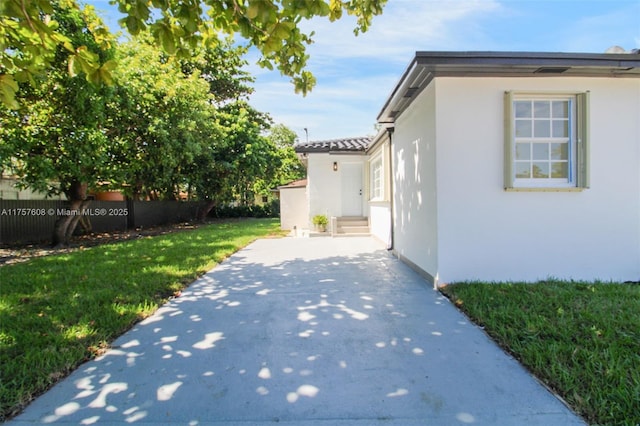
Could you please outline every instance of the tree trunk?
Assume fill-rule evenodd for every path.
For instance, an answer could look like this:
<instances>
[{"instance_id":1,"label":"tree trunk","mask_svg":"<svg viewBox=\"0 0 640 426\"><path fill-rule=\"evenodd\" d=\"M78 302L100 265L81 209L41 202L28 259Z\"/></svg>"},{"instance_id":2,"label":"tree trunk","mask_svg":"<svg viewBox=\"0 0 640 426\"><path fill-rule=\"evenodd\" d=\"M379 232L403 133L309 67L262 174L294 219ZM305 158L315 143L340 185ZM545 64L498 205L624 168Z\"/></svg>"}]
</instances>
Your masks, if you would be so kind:
<instances>
[{"instance_id":1,"label":"tree trunk","mask_svg":"<svg viewBox=\"0 0 640 426\"><path fill-rule=\"evenodd\" d=\"M72 237L78 224L83 216L84 211L90 203L90 200L84 200L81 204L77 215L73 216L71 221L68 226L66 232L66 245L69 241Z\"/></svg>"},{"instance_id":2,"label":"tree trunk","mask_svg":"<svg viewBox=\"0 0 640 426\"><path fill-rule=\"evenodd\" d=\"M69 184L65 193L68 199L67 205L62 213L55 222L51 245L55 248L68 247L70 239L81 217L83 209L88 203L86 196L88 184L74 181Z\"/></svg>"},{"instance_id":3,"label":"tree trunk","mask_svg":"<svg viewBox=\"0 0 640 426\"><path fill-rule=\"evenodd\" d=\"M206 219L211 210L215 207L216 203L216 202L212 200L208 200L204 205L199 208L198 213L198 220L202 222L204 222Z\"/></svg>"}]
</instances>

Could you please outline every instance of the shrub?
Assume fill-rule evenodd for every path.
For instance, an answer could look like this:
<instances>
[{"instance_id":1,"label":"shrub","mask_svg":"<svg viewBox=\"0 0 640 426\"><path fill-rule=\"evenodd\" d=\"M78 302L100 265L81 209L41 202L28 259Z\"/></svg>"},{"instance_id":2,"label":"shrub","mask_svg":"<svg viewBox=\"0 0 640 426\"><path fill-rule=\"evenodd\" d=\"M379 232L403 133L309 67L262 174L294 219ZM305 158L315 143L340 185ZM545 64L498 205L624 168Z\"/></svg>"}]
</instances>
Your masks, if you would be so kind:
<instances>
[{"instance_id":1,"label":"shrub","mask_svg":"<svg viewBox=\"0 0 640 426\"><path fill-rule=\"evenodd\" d=\"M324 215L318 214L320 215L315 215L312 220L313 224L319 226L327 226L328 223L328 219L326 215Z\"/></svg>"}]
</instances>

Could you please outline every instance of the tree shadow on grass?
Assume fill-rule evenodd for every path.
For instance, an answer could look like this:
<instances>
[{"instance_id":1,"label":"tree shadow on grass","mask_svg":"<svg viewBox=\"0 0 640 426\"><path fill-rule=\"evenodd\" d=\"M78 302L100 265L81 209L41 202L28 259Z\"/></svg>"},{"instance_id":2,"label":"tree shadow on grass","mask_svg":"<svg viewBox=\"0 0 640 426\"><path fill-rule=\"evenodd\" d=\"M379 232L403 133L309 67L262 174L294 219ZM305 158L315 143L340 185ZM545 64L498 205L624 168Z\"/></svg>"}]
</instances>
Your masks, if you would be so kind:
<instances>
[{"instance_id":1,"label":"tree shadow on grass","mask_svg":"<svg viewBox=\"0 0 640 426\"><path fill-rule=\"evenodd\" d=\"M0 319L0 419L16 414L29 400L68 374L81 363L103 352L111 341L157 309L160 304L172 297L213 265L235 251L238 246L227 241L242 236L243 231L222 229L214 239L204 239L202 235L193 232L167 238L162 237L97 247L79 252L35 259L28 263L4 266L0 270L0 281L2 285Z\"/></svg>"}]
</instances>

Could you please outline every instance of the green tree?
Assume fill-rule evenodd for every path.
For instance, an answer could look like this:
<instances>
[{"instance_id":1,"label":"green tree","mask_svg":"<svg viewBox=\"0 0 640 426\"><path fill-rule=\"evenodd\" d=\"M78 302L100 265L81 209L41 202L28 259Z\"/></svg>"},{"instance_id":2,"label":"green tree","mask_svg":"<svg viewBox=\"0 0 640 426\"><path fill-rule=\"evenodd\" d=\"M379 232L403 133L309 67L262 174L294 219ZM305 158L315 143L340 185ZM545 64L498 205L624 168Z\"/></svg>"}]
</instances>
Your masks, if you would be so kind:
<instances>
[{"instance_id":1,"label":"green tree","mask_svg":"<svg viewBox=\"0 0 640 426\"><path fill-rule=\"evenodd\" d=\"M156 42L168 53L188 58L196 46L214 46L220 42L219 34L238 35L261 52L260 65L269 69L277 68L283 75L290 76L297 92L305 94L315 85L315 77L305 69L308 57L306 46L313 42L313 32L305 34L300 27L302 20L325 16L332 21L339 20L344 12L357 18L355 35L368 29L374 16L381 14L386 0L115 0L124 16L120 22L134 36L149 28ZM105 67L83 55L86 49L70 45L52 17L52 4L59 4L66 9L78 9L77 0L3 0L0 5L0 99L6 105L15 107L16 80L30 80L32 76L46 69L57 46L64 46L72 62L78 62L87 76L94 81L106 81L110 79L111 66ZM90 29L97 35L107 35L108 31L97 21L88 21Z\"/></svg>"},{"instance_id":2,"label":"green tree","mask_svg":"<svg viewBox=\"0 0 640 426\"><path fill-rule=\"evenodd\" d=\"M303 179L306 175L306 170L295 151L294 146L297 139L297 134L283 124L279 124L274 126L270 129L270 133L268 137L274 144L278 150L278 154L281 159L281 166L276 174L275 179L271 184L271 188L288 183L294 180Z\"/></svg>"},{"instance_id":3,"label":"green tree","mask_svg":"<svg viewBox=\"0 0 640 426\"><path fill-rule=\"evenodd\" d=\"M247 52L247 48L234 45L232 38L228 38L213 46L201 46L194 48L192 56L179 59L182 71L187 77L199 71L199 76L209 84L209 91L213 98L213 102L220 107L228 102L242 99L246 101L254 89L250 86L255 80L244 68L248 63L243 57Z\"/></svg>"},{"instance_id":4,"label":"green tree","mask_svg":"<svg viewBox=\"0 0 640 426\"><path fill-rule=\"evenodd\" d=\"M209 92L211 83L202 78L200 71L194 67L186 76L179 62L165 54L145 39L138 39L120 46L119 55L120 66L114 71L114 77L117 82L115 96L109 106L110 120L109 129L115 166L112 176L123 185L126 194L135 199L150 198L175 199L187 180L185 174L189 167L202 152L215 131L213 98Z\"/></svg>"},{"instance_id":5,"label":"green tree","mask_svg":"<svg viewBox=\"0 0 640 426\"><path fill-rule=\"evenodd\" d=\"M49 74L33 76L37 84L31 86L27 84L20 94L23 107L14 111L0 105L0 139L8 155L3 162L9 163L12 170L20 179L22 185L50 193L64 193L67 197L70 211L81 211L85 201L89 185L97 181L109 163L109 156L105 125L106 119L106 103L112 93L112 88L90 83L81 67L77 68L72 63L73 75L69 75L66 48L59 45L50 62ZM83 10L60 7L56 2L51 9L51 19L57 23L57 30L72 46L83 46L83 57L89 58L100 67L112 62L113 52L112 45L94 34L87 22L94 20L91 9ZM58 217L53 234L53 245L65 245L81 216L68 214Z\"/></svg>"},{"instance_id":6,"label":"green tree","mask_svg":"<svg viewBox=\"0 0 640 426\"><path fill-rule=\"evenodd\" d=\"M294 146L297 136L294 132L282 124L278 124L271 127L267 136L275 150L276 162L278 166L269 180L259 179L254 183L254 192L267 196L271 193L271 190L285 184L306 177L306 170L295 151Z\"/></svg>"},{"instance_id":7,"label":"green tree","mask_svg":"<svg viewBox=\"0 0 640 426\"><path fill-rule=\"evenodd\" d=\"M112 46L114 38L90 5L80 9L75 0L3 0L0 4L0 103L11 108L17 108L16 94L20 83L28 82L35 87L39 78L52 66L57 68L61 61L65 63L71 77L82 73L86 79L95 83L111 82L110 73L115 64L111 62L102 62L95 54L95 45L99 45L102 50L109 50ZM59 19L61 9L66 15L73 14L80 17L91 37L88 44L82 44L78 37L70 37L64 22Z\"/></svg>"},{"instance_id":8,"label":"green tree","mask_svg":"<svg viewBox=\"0 0 640 426\"><path fill-rule=\"evenodd\" d=\"M191 182L198 199L208 201L199 214L202 220L214 206L233 201L237 201L244 205L252 204L255 183L260 179L271 179L279 164L275 146L263 134L272 124L269 116L254 109L244 101L237 101L224 105L216 111L217 128L221 131L219 138L213 140L209 147L195 162Z\"/></svg>"}]
</instances>

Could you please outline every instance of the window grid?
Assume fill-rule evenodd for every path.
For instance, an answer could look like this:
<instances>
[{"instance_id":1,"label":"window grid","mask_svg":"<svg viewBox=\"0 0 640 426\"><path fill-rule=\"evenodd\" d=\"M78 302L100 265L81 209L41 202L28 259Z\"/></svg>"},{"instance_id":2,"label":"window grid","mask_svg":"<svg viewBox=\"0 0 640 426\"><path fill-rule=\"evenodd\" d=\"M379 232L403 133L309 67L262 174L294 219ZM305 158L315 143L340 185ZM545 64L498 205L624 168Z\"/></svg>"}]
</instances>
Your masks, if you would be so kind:
<instances>
[{"instance_id":1,"label":"window grid","mask_svg":"<svg viewBox=\"0 0 640 426\"><path fill-rule=\"evenodd\" d=\"M571 98L536 98L534 99L517 99L513 101L514 121L514 166L515 178L520 181L569 183L573 180L572 163L572 115L573 107Z\"/></svg>"},{"instance_id":2,"label":"window grid","mask_svg":"<svg viewBox=\"0 0 640 426\"><path fill-rule=\"evenodd\" d=\"M382 193L382 161L380 157L372 162L372 199L381 199L383 194Z\"/></svg>"}]
</instances>

